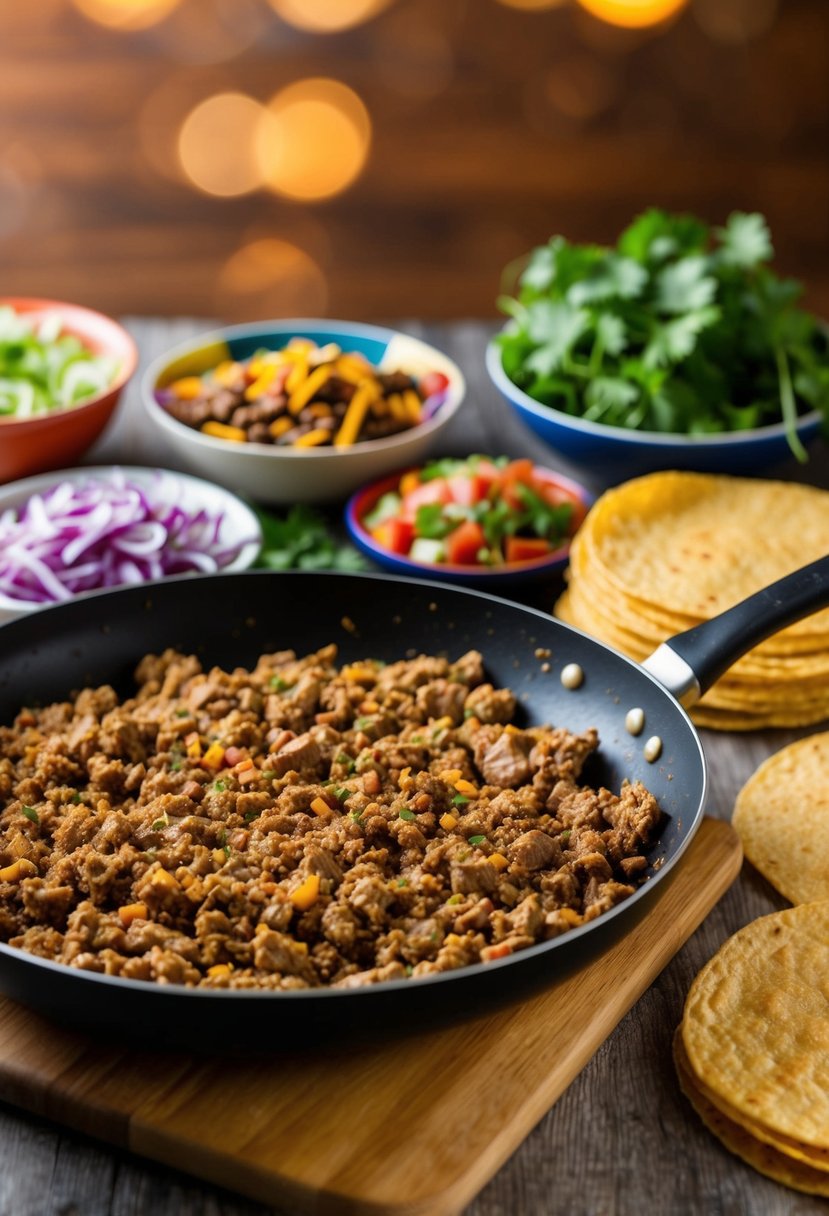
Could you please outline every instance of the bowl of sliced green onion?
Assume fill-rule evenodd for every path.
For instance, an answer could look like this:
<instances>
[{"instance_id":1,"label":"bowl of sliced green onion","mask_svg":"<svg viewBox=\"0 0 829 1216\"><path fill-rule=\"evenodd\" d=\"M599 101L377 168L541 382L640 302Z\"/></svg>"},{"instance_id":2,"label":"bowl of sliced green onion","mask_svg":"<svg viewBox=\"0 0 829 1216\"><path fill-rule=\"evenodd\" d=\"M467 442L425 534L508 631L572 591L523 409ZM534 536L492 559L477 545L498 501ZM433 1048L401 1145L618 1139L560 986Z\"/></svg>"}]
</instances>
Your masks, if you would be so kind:
<instances>
[{"instance_id":1,"label":"bowl of sliced green onion","mask_svg":"<svg viewBox=\"0 0 829 1216\"><path fill-rule=\"evenodd\" d=\"M0 483L72 464L92 445L104 429L137 362L137 352L131 337L116 321L83 306L37 298L0 298Z\"/></svg>"}]
</instances>

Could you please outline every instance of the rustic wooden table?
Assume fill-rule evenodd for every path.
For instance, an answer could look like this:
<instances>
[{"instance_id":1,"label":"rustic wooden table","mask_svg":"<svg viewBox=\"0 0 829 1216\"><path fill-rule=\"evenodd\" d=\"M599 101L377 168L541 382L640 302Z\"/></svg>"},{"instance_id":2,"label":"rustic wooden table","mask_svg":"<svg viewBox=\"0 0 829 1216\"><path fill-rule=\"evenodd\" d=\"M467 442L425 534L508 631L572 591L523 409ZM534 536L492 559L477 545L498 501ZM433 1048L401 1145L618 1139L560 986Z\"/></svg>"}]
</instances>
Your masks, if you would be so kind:
<instances>
[{"instance_id":1,"label":"rustic wooden table","mask_svg":"<svg viewBox=\"0 0 829 1216\"><path fill-rule=\"evenodd\" d=\"M670 1041L692 978L724 940L749 921L786 903L749 867L520 1148L467 1209L465 1216L635 1216L643 1210L670 1216L688 1213L793 1216L828 1210L823 1202L771 1183L725 1151L698 1121L679 1091L671 1062ZM0 1104L0 1216L263 1216L269 1209L103 1145ZM445 451L460 454L473 450L531 456L572 473L512 417L485 376L482 357L490 328L477 322L404 327L437 344L459 362L469 380L469 399L446 435ZM710 815L729 819L737 790L764 758L803 732L778 731L735 735L703 734L711 772ZM118 416L89 459L153 464L166 462L155 438L145 433L135 380L125 395ZM202 321L137 319L128 323L139 344L143 364L179 341L207 328ZM787 465L778 475L829 485L829 456L821 445L805 470Z\"/></svg>"}]
</instances>

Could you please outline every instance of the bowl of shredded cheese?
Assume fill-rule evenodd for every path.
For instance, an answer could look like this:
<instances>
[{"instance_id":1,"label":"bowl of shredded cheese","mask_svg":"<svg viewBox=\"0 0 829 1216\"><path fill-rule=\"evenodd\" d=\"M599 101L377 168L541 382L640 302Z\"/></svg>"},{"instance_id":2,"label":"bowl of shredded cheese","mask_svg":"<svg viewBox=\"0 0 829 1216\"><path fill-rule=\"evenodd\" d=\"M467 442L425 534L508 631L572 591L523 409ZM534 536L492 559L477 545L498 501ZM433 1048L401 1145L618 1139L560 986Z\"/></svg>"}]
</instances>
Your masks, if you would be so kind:
<instances>
[{"instance_id":1,"label":"bowl of shredded cheese","mask_svg":"<svg viewBox=\"0 0 829 1216\"><path fill-rule=\"evenodd\" d=\"M365 482L423 458L452 419L464 399L465 381L459 368L440 351L411 335L379 327L341 321L293 320L231 326L192 340L156 360L143 377L142 396L147 415L169 452L193 471L267 503L323 502L343 498Z\"/></svg>"}]
</instances>

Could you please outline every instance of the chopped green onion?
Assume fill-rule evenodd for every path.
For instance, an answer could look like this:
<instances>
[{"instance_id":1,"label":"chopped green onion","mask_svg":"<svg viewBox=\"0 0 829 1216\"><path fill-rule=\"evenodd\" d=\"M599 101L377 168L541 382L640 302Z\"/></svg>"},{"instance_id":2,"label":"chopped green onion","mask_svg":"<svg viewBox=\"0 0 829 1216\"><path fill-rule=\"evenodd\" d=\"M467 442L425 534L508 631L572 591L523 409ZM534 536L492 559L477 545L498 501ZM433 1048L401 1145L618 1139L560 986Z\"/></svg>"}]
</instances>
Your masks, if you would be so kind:
<instances>
[{"instance_id":1,"label":"chopped green onion","mask_svg":"<svg viewBox=\"0 0 829 1216\"><path fill-rule=\"evenodd\" d=\"M478 834L472 836L468 838L468 843L474 846L477 846L485 842L486 836L482 834Z\"/></svg>"},{"instance_id":2,"label":"chopped green onion","mask_svg":"<svg viewBox=\"0 0 829 1216\"><path fill-rule=\"evenodd\" d=\"M30 806L24 805L22 812L25 817L35 824L39 824L39 817L36 810Z\"/></svg>"},{"instance_id":3,"label":"chopped green onion","mask_svg":"<svg viewBox=\"0 0 829 1216\"><path fill-rule=\"evenodd\" d=\"M463 795L459 793L455 795L452 799L453 805L457 807L461 807L465 805L470 801L469 797Z\"/></svg>"},{"instance_id":4,"label":"chopped green onion","mask_svg":"<svg viewBox=\"0 0 829 1216\"><path fill-rule=\"evenodd\" d=\"M411 810L404 808L399 811L399 817L407 821L411 821L415 819L415 814Z\"/></svg>"}]
</instances>

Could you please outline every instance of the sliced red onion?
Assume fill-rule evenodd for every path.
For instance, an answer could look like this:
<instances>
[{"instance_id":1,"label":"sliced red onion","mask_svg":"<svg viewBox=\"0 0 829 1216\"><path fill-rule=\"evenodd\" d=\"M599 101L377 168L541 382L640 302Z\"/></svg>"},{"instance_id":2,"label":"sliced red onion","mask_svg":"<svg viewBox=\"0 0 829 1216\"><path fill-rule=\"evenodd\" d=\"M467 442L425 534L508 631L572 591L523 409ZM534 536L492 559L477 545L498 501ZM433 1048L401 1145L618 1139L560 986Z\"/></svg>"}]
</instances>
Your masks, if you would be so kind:
<instances>
[{"instance_id":1,"label":"sliced red onion","mask_svg":"<svg viewBox=\"0 0 829 1216\"><path fill-rule=\"evenodd\" d=\"M34 495L17 511L9 508L0 515L0 594L27 603L49 603L67 599L78 592L125 584L134 584L189 572L213 573L232 562L252 536L230 546L220 540L224 514L188 510L180 504L181 485L175 477L160 473L153 484L146 488L131 482L123 470L117 469L106 477L91 477L85 482L63 481L42 494Z\"/></svg>"}]
</instances>

